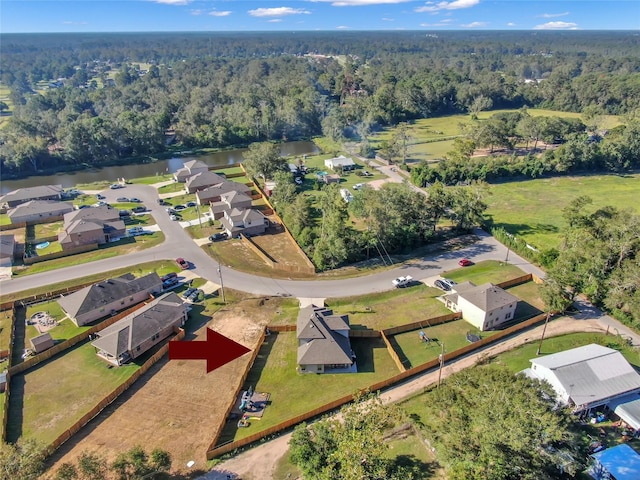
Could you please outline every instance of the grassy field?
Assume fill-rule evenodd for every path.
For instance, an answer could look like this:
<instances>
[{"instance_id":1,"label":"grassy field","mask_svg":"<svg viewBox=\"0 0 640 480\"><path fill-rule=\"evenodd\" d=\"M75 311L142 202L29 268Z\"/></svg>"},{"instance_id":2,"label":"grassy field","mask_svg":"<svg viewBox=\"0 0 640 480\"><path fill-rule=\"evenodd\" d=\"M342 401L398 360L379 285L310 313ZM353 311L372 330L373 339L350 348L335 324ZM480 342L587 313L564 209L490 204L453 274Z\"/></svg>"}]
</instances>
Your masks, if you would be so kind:
<instances>
[{"instance_id":1,"label":"grassy field","mask_svg":"<svg viewBox=\"0 0 640 480\"><path fill-rule=\"evenodd\" d=\"M32 438L47 444L53 440L134 373L140 367L136 364L130 364L117 368L110 368L96 356L95 349L90 343L86 343L43 365L13 378L9 409L10 413L7 428L8 440L13 442L19 438Z\"/></svg>"},{"instance_id":2,"label":"grassy field","mask_svg":"<svg viewBox=\"0 0 640 480\"><path fill-rule=\"evenodd\" d=\"M449 271L443 273L442 276L453 280L459 283L466 281L470 281L477 285L489 282L496 284L508 280L524 275L524 272L515 265L508 264L504 264L500 262L491 260L477 263L468 267L459 268Z\"/></svg>"},{"instance_id":3,"label":"grassy field","mask_svg":"<svg viewBox=\"0 0 640 480\"><path fill-rule=\"evenodd\" d=\"M8 86L0 84L0 101L4 102L8 106L8 110L4 111L0 117L0 129L4 127L4 126L11 117L13 110L13 104L9 96L10 94L10 90Z\"/></svg>"},{"instance_id":4,"label":"grassy field","mask_svg":"<svg viewBox=\"0 0 640 480\"><path fill-rule=\"evenodd\" d=\"M1 215L0 213L0 226L9 225L11 224L11 220L7 214L6 213L2 213Z\"/></svg>"},{"instance_id":5,"label":"grassy field","mask_svg":"<svg viewBox=\"0 0 640 480\"><path fill-rule=\"evenodd\" d=\"M261 420L252 420L249 428L236 429L234 423L228 423L221 438L221 442L242 438L315 408L396 374L398 370L388 354L382 339L352 339L352 348L357 356L358 374L348 374L299 375L296 371L297 341L295 332L273 334L267 338L244 384L254 386L255 391L271 393L270 402Z\"/></svg>"},{"instance_id":6,"label":"grassy field","mask_svg":"<svg viewBox=\"0 0 640 480\"><path fill-rule=\"evenodd\" d=\"M440 160L452 147L455 138L463 134L462 126L470 126L475 123L467 113L417 120L410 125L410 134L412 138L408 151L408 161L420 161L425 160L431 162ZM532 116L544 116L566 118L582 118L578 113L539 109L528 109L528 113ZM390 141L395 133L395 128L388 128L372 136L370 140L373 147L378 149L383 141ZM620 119L616 116L608 115L602 117L602 128L610 129L620 124ZM480 121L485 120L496 114L517 111L504 109L481 112L477 115Z\"/></svg>"},{"instance_id":7,"label":"grassy field","mask_svg":"<svg viewBox=\"0 0 640 480\"><path fill-rule=\"evenodd\" d=\"M628 208L640 214L640 205L637 201L639 191L640 174L630 175L599 175L559 177L493 184L488 187L489 193L485 199L488 205L485 216L493 225L502 227L508 232L541 250L557 247L561 240L563 230L566 226L562 217L562 210L574 199L581 195L587 195L594 199L590 209L611 205L623 209Z\"/></svg>"},{"instance_id":8,"label":"grassy field","mask_svg":"<svg viewBox=\"0 0 640 480\"><path fill-rule=\"evenodd\" d=\"M144 177L137 178L128 180L128 182L135 184L153 184L173 180L173 174L158 174L154 176Z\"/></svg>"},{"instance_id":9,"label":"grassy field","mask_svg":"<svg viewBox=\"0 0 640 480\"><path fill-rule=\"evenodd\" d=\"M35 239L38 239L56 235L62 230L63 225L63 221L54 222L34 225L34 235Z\"/></svg>"},{"instance_id":10,"label":"grassy field","mask_svg":"<svg viewBox=\"0 0 640 480\"><path fill-rule=\"evenodd\" d=\"M96 250L33 264L27 267L19 268L14 267L13 273L17 276L24 276L74 265L82 264L116 256L124 255L142 249L150 248L163 242L165 235L161 232L153 232L152 234L135 237L128 237L117 242L113 242L102 245Z\"/></svg>"},{"instance_id":11,"label":"grassy field","mask_svg":"<svg viewBox=\"0 0 640 480\"><path fill-rule=\"evenodd\" d=\"M0 351L8 350L11 342L11 332L13 320L13 310L11 309L0 312Z\"/></svg>"},{"instance_id":12,"label":"grassy field","mask_svg":"<svg viewBox=\"0 0 640 480\"><path fill-rule=\"evenodd\" d=\"M57 326L52 328L47 331L52 337L56 343L67 340L89 329L89 326L78 327L69 319L64 319L66 315L59 305L57 301L51 299L51 301L30 305L27 309L25 318L30 319L33 314L41 311L45 311L53 318L59 322ZM28 340L40 334L34 325L28 325L26 332L26 344L29 346Z\"/></svg>"},{"instance_id":13,"label":"grassy field","mask_svg":"<svg viewBox=\"0 0 640 480\"><path fill-rule=\"evenodd\" d=\"M428 327L425 323L425 328L415 330L392 336L390 342L406 369L417 366L437 358L442 351L442 345L444 345L444 353L452 352L469 344L466 338L467 332L479 335L482 339L498 333L495 331L489 331L481 332L463 319L432 327ZM422 331L429 338L429 342L422 342L418 333Z\"/></svg>"}]
</instances>

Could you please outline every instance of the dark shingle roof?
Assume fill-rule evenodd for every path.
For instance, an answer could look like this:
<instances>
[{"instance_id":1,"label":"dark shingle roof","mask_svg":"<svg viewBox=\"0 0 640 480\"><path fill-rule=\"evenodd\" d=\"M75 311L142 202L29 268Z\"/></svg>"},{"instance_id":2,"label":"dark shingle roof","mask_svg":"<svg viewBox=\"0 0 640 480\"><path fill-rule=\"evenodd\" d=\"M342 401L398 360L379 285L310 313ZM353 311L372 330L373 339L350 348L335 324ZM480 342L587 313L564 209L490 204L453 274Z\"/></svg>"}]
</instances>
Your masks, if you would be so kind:
<instances>
[{"instance_id":1,"label":"dark shingle roof","mask_svg":"<svg viewBox=\"0 0 640 480\"><path fill-rule=\"evenodd\" d=\"M206 171L191 176L186 180L185 184L188 189L205 187L218 184L224 182L225 178L215 173L210 171Z\"/></svg>"},{"instance_id":2,"label":"dark shingle roof","mask_svg":"<svg viewBox=\"0 0 640 480\"><path fill-rule=\"evenodd\" d=\"M9 210L8 213L9 217L21 216L35 214L42 214L54 212L60 212L67 213L73 211L73 206L71 203L52 200L32 200L21 204Z\"/></svg>"},{"instance_id":3,"label":"dark shingle roof","mask_svg":"<svg viewBox=\"0 0 640 480\"><path fill-rule=\"evenodd\" d=\"M99 338L91 344L97 348L104 351L117 358L124 353L134 348L172 324L185 313L185 305L175 293L171 292L162 296L103 330L98 332Z\"/></svg>"},{"instance_id":4,"label":"dark shingle roof","mask_svg":"<svg viewBox=\"0 0 640 480\"><path fill-rule=\"evenodd\" d=\"M52 196L58 196L62 193L63 189L61 185L43 185L41 186L29 187L18 189L8 193L0 198L0 203L34 199L39 198L44 198Z\"/></svg>"},{"instance_id":5,"label":"dark shingle roof","mask_svg":"<svg viewBox=\"0 0 640 480\"><path fill-rule=\"evenodd\" d=\"M336 316L331 310L324 307L312 306L301 309L297 320L297 338L305 343L298 347L297 364L306 365L348 364L352 363L351 350L349 338L337 333L337 330L349 330L349 321L348 316Z\"/></svg>"},{"instance_id":6,"label":"dark shingle roof","mask_svg":"<svg viewBox=\"0 0 640 480\"><path fill-rule=\"evenodd\" d=\"M148 290L161 286L161 281L158 275L154 272L145 276L136 278L130 273L114 279L111 279L85 287L78 291L63 297L58 300L59 304L68 315L73 318L96 309L144 290Z\"/></svg>"}]
</instances>

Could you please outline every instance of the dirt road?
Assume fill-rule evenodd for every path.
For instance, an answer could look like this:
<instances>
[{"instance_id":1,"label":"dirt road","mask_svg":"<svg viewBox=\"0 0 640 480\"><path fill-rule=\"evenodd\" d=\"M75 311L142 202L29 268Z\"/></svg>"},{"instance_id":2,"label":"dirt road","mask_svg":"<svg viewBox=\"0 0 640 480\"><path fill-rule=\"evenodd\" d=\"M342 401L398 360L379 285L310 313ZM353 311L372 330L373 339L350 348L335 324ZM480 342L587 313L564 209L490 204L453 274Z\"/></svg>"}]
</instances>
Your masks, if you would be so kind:
<instances>
[{"instance_id":1,"label":"dirt road","mask_svg":"<svg viewBox=\"0 0 640 480\"><path fill-rule=\"evenodd\" d=\"M212 471L203 476L200 480L225 480L229 474L244 480L259 480L274 479L273 474L276 464L288 450L288 444L291 434L285 434L273 440L253 448L221 464ZM454 373L474 365L480 361L540 338L543 326L539 326L499 343L450 363L444 367L442 377L445 378ZM400 401L423 391L427 387L437 382L438 372L434 370L396 386L382 393L381 397L384 403ZM556 336L569 333L584 332L592 332L601 333L606 330L597 320L576 320L566 317L562 317L549 322L545 337Z\"/></svg>"}]
</instances>

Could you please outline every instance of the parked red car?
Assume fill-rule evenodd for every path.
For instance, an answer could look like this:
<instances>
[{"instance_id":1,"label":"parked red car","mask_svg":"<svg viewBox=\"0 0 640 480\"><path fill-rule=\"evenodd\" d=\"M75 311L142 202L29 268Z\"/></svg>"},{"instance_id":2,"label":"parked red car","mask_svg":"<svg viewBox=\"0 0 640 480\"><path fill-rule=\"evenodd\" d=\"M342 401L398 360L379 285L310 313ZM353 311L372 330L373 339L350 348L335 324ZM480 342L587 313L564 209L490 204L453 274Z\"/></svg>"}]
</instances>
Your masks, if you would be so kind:
<instances>
[{"instance_id":1,"label":"parked red car","mask_svg":"<svg viewBox=\"0 0 640 480\"><path fill-rule=\"evenodd\" d=\"M464 267L473 265L475 263L470 260L465 258L463 258L458 262L460 266Z\"/></svg>"},{"instance_id":2,"label":"parked red car","mask_svg":"<svg viewBox=\"0 0 640 480\"><path fill-rule=\"evenodd\" d=\"M176 262L180 267L182 269L189 269L189 263L185 260L182 258L178 258L177 257Z\"/></svg>"}]
</instances>

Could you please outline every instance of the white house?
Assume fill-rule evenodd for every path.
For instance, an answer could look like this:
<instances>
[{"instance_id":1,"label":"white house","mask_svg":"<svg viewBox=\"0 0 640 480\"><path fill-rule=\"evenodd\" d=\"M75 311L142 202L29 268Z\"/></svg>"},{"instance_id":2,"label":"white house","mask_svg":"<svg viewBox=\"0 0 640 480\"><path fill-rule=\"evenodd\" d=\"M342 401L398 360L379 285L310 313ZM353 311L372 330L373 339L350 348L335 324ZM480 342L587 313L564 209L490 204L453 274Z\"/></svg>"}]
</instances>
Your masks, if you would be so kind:
<instances>
[{"instance_id":1,"label":"white house","mask_svg":"<svg viewBox=\"0 0 640 480\"><path fill-rule=\"evenodd\" d=\"M344 171L349 171L355 169L356 165L352 158L348 158L341 155L341 156L334 158L324 160L325 167L326 167L334 171L340 168Z\"/></svg>"},{"instance_id":2,"label":"white house","mask_svg":"<svg viewBox=\"0 0 640 480\"><path fill-rule=\"evenodd\" d=\"M447 307L455 312L461 312L464 319L482 331L496 329L513 320L517 306L518 298L499 287L489 283L477 286L471 282L464 282L453 286L452 293L444 296L444 300Z\"/></svg>"},{"instance_id":3,"label":"white house","mask_svg":"<svg viewBox=\"0 0 640 480\"><path fill-rule=\"evenodd\" d=\"M576 412L588 410L606 405L612 407L625 397L630 399L637 398L640 393L640 375L635 370L617 350L594 344L584 346L537 358L531 359L531 368L524 371L528 376L549 382L556 393L558 401L564 404L573 406Z\"/></svg>"}]
</instances>

